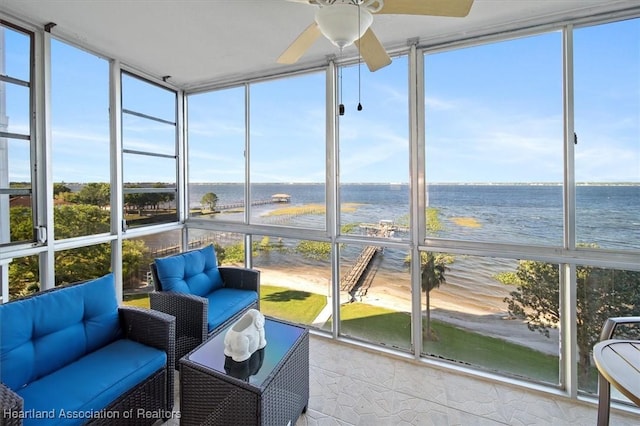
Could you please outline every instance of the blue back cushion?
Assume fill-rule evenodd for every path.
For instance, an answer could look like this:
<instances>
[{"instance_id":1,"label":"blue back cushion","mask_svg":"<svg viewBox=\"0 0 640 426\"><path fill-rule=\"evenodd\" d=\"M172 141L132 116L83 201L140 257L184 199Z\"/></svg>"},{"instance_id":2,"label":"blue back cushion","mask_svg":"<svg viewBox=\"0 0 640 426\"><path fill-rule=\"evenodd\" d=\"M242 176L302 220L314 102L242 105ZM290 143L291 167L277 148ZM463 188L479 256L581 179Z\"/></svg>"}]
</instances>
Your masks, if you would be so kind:
<instances>
[{"instance_id":1,"label":"blue back cushion","mask_svg":"<svg viewBox=\"0 0 640 426\"><path fill-rule=\"evenodd\" d=\"M0 380L12 389L17 390L31 382L54 371L111 342L120 337L120 330L113 274L109 274L100 278L80 284L0 305Z\"/></svg>"},{"instance_id":2,"label":"blue back cushion","mask_svg":"<svg viewBox=\"0 0 640 426\"><path fill-rule=\"evenodd\" d=\"M159 258L154 261L156 266L158 278L161 282L162 290L166 291L191 294L203 297L218 289L223 287L223 282L218 268L216 255L212 244L197 250L194 250L163 258Z\"/></svg>"}]
</instances>

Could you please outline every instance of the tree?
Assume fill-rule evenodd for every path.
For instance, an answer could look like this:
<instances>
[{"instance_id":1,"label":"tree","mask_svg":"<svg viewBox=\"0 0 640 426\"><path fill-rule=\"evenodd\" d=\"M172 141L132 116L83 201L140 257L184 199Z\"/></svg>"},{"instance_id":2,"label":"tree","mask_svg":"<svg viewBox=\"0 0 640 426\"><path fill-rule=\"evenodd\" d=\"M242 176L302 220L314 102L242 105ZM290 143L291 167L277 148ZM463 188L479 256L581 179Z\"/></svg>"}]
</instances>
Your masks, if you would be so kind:
<instances>
[{"instance_id":1,"label":"tree","mask_svg":"<svg viewBox=\"0 0 640 426\"><path fill-rule=\"evenodd\" d=\"M95 182L91 183L88 183L82 187L80 191L78 191L76 198L76 203L94 205L102 208L110 205L110 185L107 183L102 183Z\"/></svg>"},{"instance_id":2,"label":"tree","mask_svg":"<svg viewBox=\"0 0 640 426\"><path fill-rule=\"evenodd\" d=\"M54 230L56 239L62 239L95 234L110 232L110 213L95 205L79 204L73 204L71 205L59 205L54 208Z\"/></svg>"},{"instance_id":3,"label":"tree","mask_svg":"<svg viewBox=\"0 0 640 426\"><path fill-rule=\"evenodd\" d=\"M97 277L108 273L111 269L111 243L105 243L72 249L55 251L55 284L59 285ZM55 223L55 234L57 239L109 232L109 213L96 206L84 205L64 205L54 207ZM12 298L37 291L39 287L39 260L37 255L14 258L9 265L9 292ZM143 241L127 240L123 242L123 275L125 280L136 273L144 260L147 249ZM10 212L12 241L31 239L32 229L30 209L23 207L13 207Z\"/></svg>"},{"instance_id":4,"label":"tree","mask_svg":"<svg viewBox=\"0 0 640 426\"><path fill-rule=\"evenodd\" d=\"M576 269L577 301L576 311L577 331L577 341L581 374L586 378L591 365L591 349L598 342L600 332L606 319L610 317L640 315L640 271L634 271L603 269L579 265ZM508 306L509 313L526 321L528 328L532 331L537 331L548 337L550 329L558 326L560 319L560 278L558 265L535 261L520 260L515 274L502 274L501 282L516 285L517 289L504 299Z\"/></svg>"},{"instance_id":5,"label":"tree","mask_svg":"<svg viewBox=\"0 0 640 426\"><path fill-rule=\"evenodd\" d=\"M209 192L203 195L201 199L201 203L203 207L208 207L210 211L215 211L216 205L218 201L218 197L215 193Z\"/></svg>"},{"instance_id":6,"label":"tree","mask_svg":"<svg viewBox=\"0 0 640 426\"><path fill-rule=\"evenodd\" d=\"M56 197L61 194L66 193L70 193L71 189L63 182L61 183L54 183L53 188L54 197Z\"/></svg>"},{"instance_id":7,"label":"tree","mask_svg":"<svg viewBox=\"0 0 640 426\"><path fill-rule=\"evenodd\" d=\"M446 281L445 273L448 269L447 265L453 262L452 257L441 253L421 252L421 289L425 292L426 314L425 338L429 341L433 339L430 323L430 291L438 287Z\"/></svg>"}]
</instances>

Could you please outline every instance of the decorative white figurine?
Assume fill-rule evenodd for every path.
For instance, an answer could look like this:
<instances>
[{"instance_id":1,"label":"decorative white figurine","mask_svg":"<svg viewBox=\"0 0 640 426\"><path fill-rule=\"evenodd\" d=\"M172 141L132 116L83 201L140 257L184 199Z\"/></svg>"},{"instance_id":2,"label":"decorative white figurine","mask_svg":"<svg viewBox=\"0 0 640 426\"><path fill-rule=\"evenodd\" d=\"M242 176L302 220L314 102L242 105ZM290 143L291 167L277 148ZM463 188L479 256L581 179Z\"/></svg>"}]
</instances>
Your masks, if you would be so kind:
<instances>
[{"instance_id":1,"label":"decorative white figurine","mask_svg":"<svg viewBox=\"0 0 640 426\"><path fill-rule=\"evenodd\" d=\"M233 361L240 362L249 359L256 350L264 348L266 344L264 329L265 320L264 315L255 309L249 309L226 333L224 341L224 354L231 357Z\"/></svg>"}]
</instances>

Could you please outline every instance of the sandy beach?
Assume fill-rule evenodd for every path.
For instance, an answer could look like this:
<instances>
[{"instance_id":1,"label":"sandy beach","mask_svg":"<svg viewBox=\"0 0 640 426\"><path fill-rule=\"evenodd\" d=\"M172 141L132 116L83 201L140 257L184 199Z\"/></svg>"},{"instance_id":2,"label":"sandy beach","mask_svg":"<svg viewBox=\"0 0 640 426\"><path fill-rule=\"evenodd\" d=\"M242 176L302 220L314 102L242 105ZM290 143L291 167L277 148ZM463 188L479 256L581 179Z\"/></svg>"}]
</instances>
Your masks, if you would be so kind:
<instances>
[{"instance_id":1,"label":"sandy beach","mask_svg":"<svg viewBox=\"0 0 640 426\"><path fill-rule=\"evenodd\" d=\"M481 289L476 288L472 291L454 283L448 283L434 290L430 294L431 317L467 330L483 334L533 348L541 352L552 355L559 355L558 330L551 330L549 339L539 333L530 331L522 320L509 318L503 298L508 296L508 289L503 286L488 286ZM261 272L261 283L306 291L331 297L329 272L314 268L301 268L281 270L275 268L256 266ZM388 285L382 280L377 280L359 301L393 310L411 312L411 296L409 288L396 285ZM340 299L341 303L349 302L350 296L345 292L341 292ZM424 293L421 293L422 303L424 307Z\"/></svg>"}]
</instances>

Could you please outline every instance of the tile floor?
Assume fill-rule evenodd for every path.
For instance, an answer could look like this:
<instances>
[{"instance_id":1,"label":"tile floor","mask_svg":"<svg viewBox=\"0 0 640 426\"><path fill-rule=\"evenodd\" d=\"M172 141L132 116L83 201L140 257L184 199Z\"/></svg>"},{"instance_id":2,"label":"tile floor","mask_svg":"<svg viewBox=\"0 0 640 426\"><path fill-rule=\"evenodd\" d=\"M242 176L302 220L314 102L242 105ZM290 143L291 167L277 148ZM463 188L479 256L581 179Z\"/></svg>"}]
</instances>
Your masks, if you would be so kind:
<instances>
[{"instance_id":1,"label":"tile floor","mask_svg":"<svg viewBox=\"0 0 640 426\"><path fill-rule=\"evenodd\" d=\"M564 398L522 389L425 366L329 340L320 336L310 335L310 398L308 411L298 419L296 426L337 426L360 425L364 426L435 425L577 425L584 426L596 424L597 407L591 404L573 401ZM631 426L640 424L640 415L613 411L610 422L611 426ZM179 425L178 419L171 419L165 426ZM179 411L179 401L175 407Z\"/></svg>"}]
</instances>

